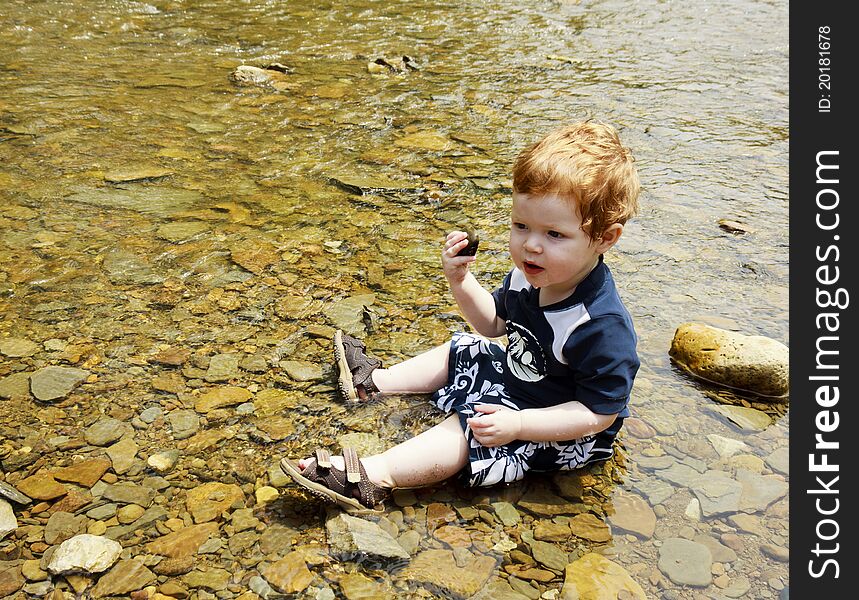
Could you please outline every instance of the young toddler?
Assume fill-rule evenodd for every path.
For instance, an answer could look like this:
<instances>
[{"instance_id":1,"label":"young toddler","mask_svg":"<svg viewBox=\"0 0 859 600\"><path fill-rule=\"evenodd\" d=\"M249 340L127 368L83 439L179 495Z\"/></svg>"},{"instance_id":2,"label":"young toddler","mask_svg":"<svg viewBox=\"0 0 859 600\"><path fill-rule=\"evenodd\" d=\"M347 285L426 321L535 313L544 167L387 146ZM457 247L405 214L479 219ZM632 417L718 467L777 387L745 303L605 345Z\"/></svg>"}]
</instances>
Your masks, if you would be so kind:
<instances>
[{"instance_id":1,"label":"young toddler","mask_svg":"<svg viewBox=\"0 0 859 600\"><path fill-rule=\"evenodd\" d=\"M514 166L509 252L514 266L494 292L485 291L468 268L478 257L459 255L468 243L466 232L456 231L447 234L441 257L443 271L462 314L478 334L456 333L450 342L387 369L367 353L363 343L338 331L333 339L341 393L348 402L366 402L386 393L432 393L432 403L450 416L440 424L380 454L360 459L351 447L334 457L320 448L313 457L294 462L285 458L280 466L298 484L354 513L376 508L396 488L424 487L463 472L471 485L482 486L519 480L528 472L572 469L610 458L615 437L629 413L627 405L639 362L632 320L622 302L603 256L619 239L627 221L637 213L640 185L633 158L612 127L590 120L557 129L519 154ZM489 339L507 336L507 348Z\"/></svg>"}]
</instances>

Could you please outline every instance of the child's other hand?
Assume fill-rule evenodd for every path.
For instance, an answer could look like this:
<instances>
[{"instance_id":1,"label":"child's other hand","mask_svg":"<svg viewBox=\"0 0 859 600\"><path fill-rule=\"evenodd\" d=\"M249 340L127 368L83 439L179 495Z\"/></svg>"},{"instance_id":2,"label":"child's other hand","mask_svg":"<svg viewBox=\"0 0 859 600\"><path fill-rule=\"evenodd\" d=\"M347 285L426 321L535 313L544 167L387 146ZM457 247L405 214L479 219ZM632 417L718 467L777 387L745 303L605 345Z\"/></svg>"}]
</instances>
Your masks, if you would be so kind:
<instances>
[{"instance_id":1,"label":"child's other hand","mask_svg":"<svg viewBox=\"0 0 859 600\"><path fill-rule=\"evenodd\" d=\"M470 418L466 421L471 429L475 439L482 445L486 447L494 447L506 444L519 438L522 426L520 412L502 406L487 404L479 404L474 407L480 414Z\"/></svg>"},{"instance_id":2,"label":"child's other hand","mask_svg":"<svg viewBox=\"0 0 859 600\"><path fill-rule=\"evenodd\" d=\"M468 265L476 260L475 256L457 256L457 253L463 249L468 245L467 233L460 231L453 231L447 235L442 254L442 264L444 273L449 282L453 284L461 283L465 278L469 269Z\"/></svg>"}]
</instances>

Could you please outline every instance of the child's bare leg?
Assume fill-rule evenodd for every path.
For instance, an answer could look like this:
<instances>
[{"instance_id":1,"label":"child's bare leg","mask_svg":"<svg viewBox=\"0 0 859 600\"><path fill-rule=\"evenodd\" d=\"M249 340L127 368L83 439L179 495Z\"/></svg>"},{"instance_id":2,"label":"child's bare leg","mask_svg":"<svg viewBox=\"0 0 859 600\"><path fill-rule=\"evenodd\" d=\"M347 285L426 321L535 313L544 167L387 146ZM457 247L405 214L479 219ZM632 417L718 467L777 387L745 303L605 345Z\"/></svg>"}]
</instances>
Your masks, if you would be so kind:
<instances>
[{"instance_id":1,"label":"child's bare leg","mask_svg":"<svg viewBox=\"0 0 859 600\"><path fill-rule=\"evenodd\" d=\"M370 480L377 485L390 488L415 487L422 487L446 480L459 472L468 463L468 445L461 426L458 415L454 414L438 425L380 454L361 459ZM335 468L344 469L342 457L332 457L332 463ZM301 469L305 468L311 459L304 459L298 462Z\"/></svg>"},{"instance_id":2,"label":"child's bare leg","mask_svg":"<svg viewBox=\"0 0 859 600\"><path fill-rule=\"evenodd\" d=\"M386 369L378 368L371 373L372 381L381 392L390 393L432 393L442 388L447 382L450 345L447 343Z\"/></svg>"}]
</instances>

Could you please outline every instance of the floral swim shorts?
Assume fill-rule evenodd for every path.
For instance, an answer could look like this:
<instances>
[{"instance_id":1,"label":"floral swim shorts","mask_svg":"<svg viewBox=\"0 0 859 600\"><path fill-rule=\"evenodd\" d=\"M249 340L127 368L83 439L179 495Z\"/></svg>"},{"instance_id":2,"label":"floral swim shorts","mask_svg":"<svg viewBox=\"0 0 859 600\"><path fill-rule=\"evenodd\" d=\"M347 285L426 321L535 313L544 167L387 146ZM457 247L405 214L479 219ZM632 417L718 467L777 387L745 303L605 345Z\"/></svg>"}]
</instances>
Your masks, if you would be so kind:
<instances>
[{"instance_id":1,"label":"floral swim shorts","mask_svg":"<svg viewBox=\"0 0 859 600\"><path fill-rule=\"evenodd\" d=\"M608 459L613 455L612 440L600 435L588 436L575 440L556 442L532 442L516 440L500 447L485 447L475 440L466 420L479 413L473 408L477 404L498 404L513 410L521 410L506 392L502 375L507 365L505 348L480 336L467 333L456 333L451 341L450 348L448 385L436 392L430 401L445 413L456 410L469 446L470 474L466 477L470 486L487 486L502 482L508 483L522 479L527 471L543 472L575 469L594 462Z\"/></svg>"}]
</instances>

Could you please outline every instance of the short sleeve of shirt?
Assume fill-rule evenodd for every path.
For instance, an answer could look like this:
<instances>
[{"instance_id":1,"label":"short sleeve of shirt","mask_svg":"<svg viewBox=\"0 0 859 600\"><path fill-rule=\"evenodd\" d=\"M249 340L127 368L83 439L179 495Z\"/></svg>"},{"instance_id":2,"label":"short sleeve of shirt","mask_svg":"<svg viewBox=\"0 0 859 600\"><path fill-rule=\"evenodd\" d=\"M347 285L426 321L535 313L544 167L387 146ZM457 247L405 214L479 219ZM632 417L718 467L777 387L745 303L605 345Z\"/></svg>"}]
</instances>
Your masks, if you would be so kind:
<instances>
[{"instance_id":1,"label":"short sleeve of shirt","mask_svg":"<svg viewBox=\"0 0 859 600\"><path fill-rule=\"evenodd\" d=\"M636 349L636 336L631 326L620 315L606 315L582 325L572 333L563 348L563 354L574 373L577 389L575 398L597 414L617 414L624 410L628 402L634 378L640 364Z\"/></svg>"},{"instance_id":2,"label":"short sleeve of shirt","mask_svg":"<svg viewBox=\"0 0 859 600\"><path fill-rule=\"evenodd\" d=\"M506 306L505 304L507 293L509 289L512 276L512 271L510 271L505 278L502 283L492 294L495 303L496 311L496 315L503 320L507 320L508 316Z\"/></svg>"}]
</instances>

